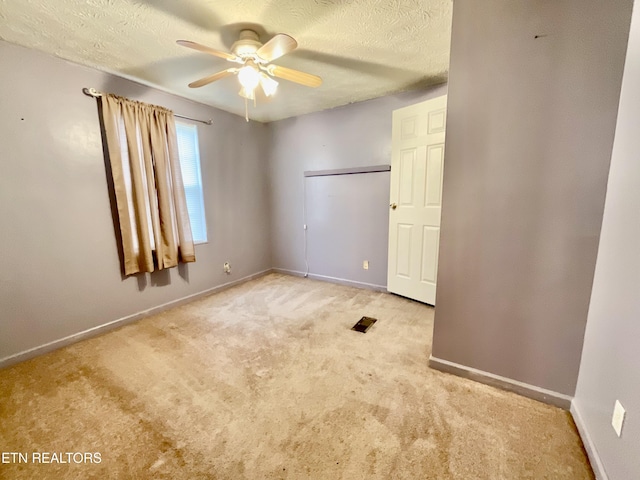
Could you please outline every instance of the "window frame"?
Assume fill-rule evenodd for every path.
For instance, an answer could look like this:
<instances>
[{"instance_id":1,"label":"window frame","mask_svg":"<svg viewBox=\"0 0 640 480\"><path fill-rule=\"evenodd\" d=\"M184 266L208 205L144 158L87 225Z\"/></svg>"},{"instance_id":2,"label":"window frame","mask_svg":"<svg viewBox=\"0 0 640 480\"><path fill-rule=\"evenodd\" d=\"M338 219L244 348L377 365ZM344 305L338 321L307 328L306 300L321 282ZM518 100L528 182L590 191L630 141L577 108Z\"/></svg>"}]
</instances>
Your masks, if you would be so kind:
<instances>
[{"instance_id":1,"label":"window frame","mask_svg":"<svg viewBox=\"0 0 640 480\"><path fill-rule=\"evenodd\" d=\"M189 214L190 225L192 232L192 236L194 245L200 245L209 243L209 230L207 222L206 207L205 209L204 190L205 190L202 173L202 172L199 137L197 125L186 122L175 120L176 128L176 136L178 147L180 143L180 135L178 126L183 127L194 132L194 136L193 141L195 145L195 169L199 182L202 217L202 224L204 232L204 240L196 240L193 233L194 231L192 218L190 211ZM179 147L178 149L178 153L181 171L183 174L183 158L181 157ZM184 173L183 176L183 187L185 190L185 198L187 188L184 184Z\"/></svg>"}]
</instances>

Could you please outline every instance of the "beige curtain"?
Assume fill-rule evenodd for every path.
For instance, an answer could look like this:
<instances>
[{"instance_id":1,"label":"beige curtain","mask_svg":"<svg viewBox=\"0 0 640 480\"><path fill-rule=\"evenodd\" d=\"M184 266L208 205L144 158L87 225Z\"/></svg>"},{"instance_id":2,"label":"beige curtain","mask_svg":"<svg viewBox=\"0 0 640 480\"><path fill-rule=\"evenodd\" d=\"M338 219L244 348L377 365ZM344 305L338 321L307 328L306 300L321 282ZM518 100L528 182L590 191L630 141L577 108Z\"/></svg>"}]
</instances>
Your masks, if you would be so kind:
<instances>
[{"instance_id":1,"label":"beige curtain","mask_svg":"<svg viewBox=\"0 0 640 480\"><path fill-rule=\"evenodd\" d=\"M126 275L163 269L177 265L178 261L195 262L195 254L179 161L174 115L171 111L163 108L105 94L100 99L115 192L124 256L124 269Z\"/></svg>"}]
</instances>

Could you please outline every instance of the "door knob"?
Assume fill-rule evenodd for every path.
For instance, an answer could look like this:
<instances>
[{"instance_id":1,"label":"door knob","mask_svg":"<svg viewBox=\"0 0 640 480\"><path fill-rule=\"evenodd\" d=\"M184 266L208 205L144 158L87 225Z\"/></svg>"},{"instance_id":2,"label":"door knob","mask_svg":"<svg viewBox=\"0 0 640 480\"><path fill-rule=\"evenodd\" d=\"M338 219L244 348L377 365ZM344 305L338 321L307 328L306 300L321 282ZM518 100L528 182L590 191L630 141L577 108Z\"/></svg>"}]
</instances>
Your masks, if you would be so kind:
<instances>
[{"instance_id":1,"label":"door knob","mask_svg":"<svg viewBox=\"0 0 640 480\"><path fill-rule=\"evenodd\" d=\"M394 211L397 207L397 204L395 203L391 203L390 206Z\"/></svg>"}]
</instances>

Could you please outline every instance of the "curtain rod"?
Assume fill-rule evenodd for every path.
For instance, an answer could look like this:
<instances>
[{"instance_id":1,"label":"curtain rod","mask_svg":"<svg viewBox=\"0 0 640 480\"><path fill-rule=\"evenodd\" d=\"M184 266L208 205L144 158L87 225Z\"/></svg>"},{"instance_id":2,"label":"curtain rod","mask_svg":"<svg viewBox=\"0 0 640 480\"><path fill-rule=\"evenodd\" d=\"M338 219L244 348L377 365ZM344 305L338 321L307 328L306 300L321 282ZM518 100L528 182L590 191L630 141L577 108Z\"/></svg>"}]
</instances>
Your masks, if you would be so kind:
<instances>
[{"instance_id":1,"label":"curtain rod","mask_svg":"<svg viewBox=\"0 0 640 480\"><path fill-rule=\"evenodd\" d=\"M103 93L93 88L83 88L83 93L88 96L95 98L103 96ZM190 117L177 114L174 113L174 116L177 117L209 125L212 125L213 123L212 119L204 120L197 119Z\"/></svg>"}]
</instances>

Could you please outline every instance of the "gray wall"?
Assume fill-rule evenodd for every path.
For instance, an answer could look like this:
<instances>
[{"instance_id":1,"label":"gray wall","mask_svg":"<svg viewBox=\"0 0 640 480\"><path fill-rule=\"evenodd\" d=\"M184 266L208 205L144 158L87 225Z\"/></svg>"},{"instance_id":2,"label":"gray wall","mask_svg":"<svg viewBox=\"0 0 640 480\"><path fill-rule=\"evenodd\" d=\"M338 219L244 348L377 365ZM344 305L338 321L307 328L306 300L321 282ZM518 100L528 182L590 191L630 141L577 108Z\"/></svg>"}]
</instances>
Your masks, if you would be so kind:
<instances>
[{"instance_id":1,"label":"gray wall","mask_svg":"<svg viewBox=\"0 0 640 480\"><path fill-rule=\"evenodd\" d=\"M349 280L381 287L386 285L387 278L388 222L390 179L390 171L344 175L309 177L305 179L305 197L309 270L317 275ZM362 269L364 260L369 260L369 270Z\"/></svg>"},{"instance_id":2,"label":"gray wall","mask_svg":"<svg viewBox=\"0 0 640 480\"><path fill-rule=\"evenodd\" d=\"M0 249L4 257L0 271L0 359L155 306L267 269L271 267L267 172L268 126L252 122L247 124L242 118L142 86L126 80L0 41L0 63L3 67L0 79ZM198 125L209 243L196 246L197 263L145 276L122 279L107 185L96 101L81 94L82 87L92 87L168 107L179 113L201 118L214 118L214 126ZM223 261L231 261L233 273L227 277L222 270Z\"/></svg>"},{"instance_id":3,"label":"gray wall","mask_svg":"<svg viewBox=\"0 0 640 480\"><path fill-rule=\"evenodd\" d=\"M304 272L302 213L304 198L303 171L375 165L390 163L391 110L447 93L444 85L425 92L400 94L270 124L246 123L242 118L108 74L0 41L0 64L13 66L0 77L0 154L3 162L0 178L0 246L6 257L0 273L0 360L107 323L273 267ZM177 113L215 120L211 127L198 124L209 243L196 246L197 262L167 271L127 278L122 277L104 164L96 101L81 94L82 87L91 87L171 108ZM310 193L321 199L340 194L352 209L340 211L333 224L324 223L324 236L311 237L309 262L323 275L377 285L386 284L388 172L315 182L311 179ZM231 261L233 272L230 277L222 273L222 262ZM319 211L311 209L310 227L316 227ZM364 260L370 260L370 270L361 269ZM331 254L332 262L321 261ZM335 242L321 243L324 237ZM271 233L272 221L278 227Z\"/></svg>"},{"instance_id":4,"label":"gray wall","mask_svg":"<svg viewBox=\"0 0 640 480\"><path fill-rule=\"evenodd\" d=\"M441 85L424 92L403 93L271 123L272 133L272 145L270 163L273 267L299 272L305 272L303 214L305 181L309 186L313 180L303 178L303 171L334 169L391 164L391 112L398 108L446 94L446 86ZM362 258L363 253L336 245L315 248L323 239L315 235L311 223L308 232L310 244L309 260L310 272L351 281L386 286L387 247L388 237L388 209L371 205L362 216L343 214L332 227L332 238L339 238L342 231L341 242L346 245L369 245L368 258ZM367 192L367 178L371 179L370 175L387 175L383 174L367 174L339 180L313 183L315 197L329 199L333 188L338 188L337 182L344 183L340 200L352 208L366 196L372 201L371 192ZM377 185L375 199L388 206L388 190ZM370 261L370 270L362 270L362 263L365 259ZM374 240L369 235L374 225L377 236ZM324 262L325 255L331 255L331 263ZM384 229L384 235L379 234Z\"/></svg>"},{"instance_id":5,"label":"gray wall","mask_svg":"<svg viewBox=\"0 0 640 480\"><path fill-rule=\"evenodd\" d=\"M631 9L631 0L486 1L458 0L454 2L442 219L433 356L570 396L575 389L597 251Z\"/></svg>"},{"instance_id":6,"label":"gray wall","mask_svg":"<svg viewBox=\"0 0 640 480\"><path fill-rule=\"evenodd\" d=\"M573 405L590 437L610 480L640 479L640 221L640 140L638 129L640 120L640 3L636 0L625 67L601 235L578 383ZM627 411L622 437L618 438L611 425L614 402L617 398Z\"/></svg>"}]
</instances>

